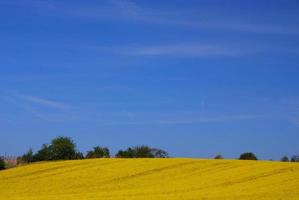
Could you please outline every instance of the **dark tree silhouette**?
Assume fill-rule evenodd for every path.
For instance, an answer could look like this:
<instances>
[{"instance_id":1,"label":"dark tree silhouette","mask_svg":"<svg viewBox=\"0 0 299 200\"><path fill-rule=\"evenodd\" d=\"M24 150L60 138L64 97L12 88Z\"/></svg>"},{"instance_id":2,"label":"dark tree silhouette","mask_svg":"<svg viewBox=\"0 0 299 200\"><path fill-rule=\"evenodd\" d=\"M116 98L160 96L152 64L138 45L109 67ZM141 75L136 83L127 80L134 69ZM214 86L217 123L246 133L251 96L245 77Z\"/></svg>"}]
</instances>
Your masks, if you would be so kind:
<instances>
[{"instance_id":1,"label":"dark tree silhouette","mask_svg":"<svg viewBox=\"0 0 299 200\"><path fill-rule=\"evenodd\" d=\"M1 156L0 159L0 170L6 169L5 168L5 162L3 158Z\"/></svg>"},{"instance_id":2,"label":"dark tree silhouette","mask_svg":"<svg viewBox=\"0 0 299 200\"><path fill-rule=\"evenodd\" d=\"M222 155L220 154L219 154L215 156L214 159L224 159Z\"/></svg>"},{"instance_id":3,"label":"dark tree silhouette","mask_svg":"<svg viewBox=\"0 0 299 200\"><path fill-rule=\"evenodd\" d=\"M130 147L125 150L119 150L115 157L120 158L164 158L168 157L168 153L165 151L160 149L150 148L149 146L143 145L142 146Z\"/></svg>"},{"instance_id":4,"label":"dark tree silhouette","mask_svg":"<svg viewBox=\"0 0 299 200\"><path fill-rule=\"evenodd\" d=\"M20 157L18 159L18 163L30 163L34 161L34 156L32 148L31 150L30 148L27 152Z\"/></svg>"},{"instance_id":5,"label":"dark tree silhouette","mask_svg":"<svg viewBox=\"0 0 299 200\"><path fill-rule=\"evenodd\" d=\"M242 154L241 154L239 158L241 160L258 160L255 154L251 152L247 152Z\"/></svg>"},{"instance_id":6,"label":"dark tree silhouette","mask_svg":"<svg viewBox=\"0 0 299 200\"><path fill-rule=\"evenodd\" d=\"M51 145L45 144L43 144L41 149L39 150L38 151L35 155L34 153L33 160L34 161L43 161L54 160L52 159L53 155L52 157L52 152Z\"/></svg>"},{"instance_id":7,"label":"dark tree silhouette","mask_svg":"<svg viewBox=\"0 0 299 200\"><path fill-rule=\"evenodd\" d=\"M88 151L86 157L87 158L109 158L110 156L110 152L108 148L107 147L103 147L98 146L94 147L92 151Z\"/></svg>"},{"instance_id":8,"label":"dark tree silhouette","mask_svg":"<svg viewBox=\"0 0 299 200\"><path fill-rule=\"evenodd\" d=\"M281 162L289 162L289 160L288 156L284 156L281 158Z\"/></svg>"},{"instance_id":9,"label":"dark tree silhouette","mask_svg":"<svg viewBox=\"0 0 299 200\"><path fill-rule=\"evenodd\" d=\"M55 160L64 160L75 159L76 157L76 146L72 139L67 137L60 137L53 139L51 143L51 147L52 159Z\"/></svg>"},{"instance_id":10,"label":"dark tree silhouette","mask_svg":"<svg viewBox=\"0 0 299 200\"><path fill-rule=\"evenodd\" d=\"M65 137L59 136L61 137L54 138L48 146L48 144L44 144L40 150L35 154L33 156L33 161L41 161L60 160L67 160L78 159L82 159L84 158L83 154L77 151L76 149L76 145L71 138L67 137Z\"/></svg>"}]
</instances>

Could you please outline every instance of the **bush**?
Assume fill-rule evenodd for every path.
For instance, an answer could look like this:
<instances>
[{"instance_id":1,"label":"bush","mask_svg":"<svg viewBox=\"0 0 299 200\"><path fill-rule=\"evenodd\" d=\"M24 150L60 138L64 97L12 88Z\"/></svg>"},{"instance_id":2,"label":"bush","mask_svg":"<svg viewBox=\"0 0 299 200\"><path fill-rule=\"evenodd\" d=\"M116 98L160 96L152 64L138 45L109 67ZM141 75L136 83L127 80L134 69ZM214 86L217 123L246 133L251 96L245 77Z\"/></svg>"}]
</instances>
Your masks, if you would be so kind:
<instances>
[{"instance_id":1,"label":"bush","mask_svg":"<svg viewBox=\"0 0 299 200\"><path fill-rule=\"evenodd\" d=\"M143 146L130 147L125 150L120 150L115 156L119 158L164 158L168 157L168 153L165 151L160 149L150 148L149 146L141 145Z\"/></svg>"},{"instance_id":2,"label":"bush","mask_svg":"<svg viewBox=\"0 0 299 200\"><path fill-rule=\"evenodd\" d=\"M241 160L258 160L255 154L251 152L247 152L242 154L241 154L239 158Z\"/></svg>"},{"instance_id":3,"label":"bush","mask_svg":"<svg viewBox=\"0 0 299 200\"><path fill-rule=\"evenodd\" d=\"M165 151L161 149L157 149L153 148L152 150L151 148L151 151L155 158L168 158L169 156L168 152Z\"/></svg>"},{"instance_id":4,"label":"bush","mask_svg":"<svg viewBox=\"0 0 299 200\"><path fill-rule=\"evenodd\" d=\"M6 169L5 168L5 162L3 158L1 156L0 159L0 170Z\"/></svg>"},{"instance_id":5,"label":"bush","mask_svg":"<svg viewBox=\"0 0 299 200\"><path fill-rule=\"evenodd\" d=\"M288 156L284 156L281 158L281 162L289 162L289 160Z\"/></svg>"},{"instance_id":6,"label":"bush","mask_svg":"<svg viewBox=\"0 0 299 200\"><path fill-rule=\"evenodd\" d=\"M110 152L108 148L107 147L103 147L97 146L93 148L93 151L88 151L86 157L87 158L109 158L110 156Z\"/></svg>"},{"instance_id":7,"label":"bush","mask_svg":"<svg viewBox=\"0 0 299 200\"><path fill-rule=\"evenodd\" d=\"M214 159L224 159L222 155L219 154L215 156Z\"/></svg>"}]
</instances>

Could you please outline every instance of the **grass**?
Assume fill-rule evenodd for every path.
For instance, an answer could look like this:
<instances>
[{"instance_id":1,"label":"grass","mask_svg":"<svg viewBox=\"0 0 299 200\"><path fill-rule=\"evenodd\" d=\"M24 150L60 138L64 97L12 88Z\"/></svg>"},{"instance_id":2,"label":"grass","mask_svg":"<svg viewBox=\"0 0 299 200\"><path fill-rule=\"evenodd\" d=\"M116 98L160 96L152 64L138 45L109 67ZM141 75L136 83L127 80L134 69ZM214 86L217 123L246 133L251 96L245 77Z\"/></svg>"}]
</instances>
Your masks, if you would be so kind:
<instances>
[{"instance_id":1,"label":"grass","mask_svg":"<svg viewBox=\"0 0 299 200\"><path fill-rule=\"evenodd\" d=\"M182 200L186 199L201 200L238 200L282 200L291 200L299 199L299 164L295 163L287 163L263 161L212 160L190 159L92 159L88 160L66 161L57 162L40 163L14 168L0 172L0 199L9 200L92 200L100 199L115 200L144 200L157 200L161 199L174 200Z\"/></svg>"}]
</instances>

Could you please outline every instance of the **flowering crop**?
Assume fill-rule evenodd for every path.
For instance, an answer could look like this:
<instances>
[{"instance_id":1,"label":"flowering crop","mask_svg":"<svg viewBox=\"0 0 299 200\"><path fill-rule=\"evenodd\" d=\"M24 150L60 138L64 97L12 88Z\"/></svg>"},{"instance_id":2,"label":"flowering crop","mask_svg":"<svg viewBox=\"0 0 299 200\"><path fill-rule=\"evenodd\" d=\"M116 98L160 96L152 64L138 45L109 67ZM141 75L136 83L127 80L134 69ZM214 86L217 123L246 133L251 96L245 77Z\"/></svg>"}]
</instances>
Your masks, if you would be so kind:
<instances>
[{"instance_id":1,"label":"flowering crop","mask_svg":"<svg viewBox=\"0 0 299 200\"><path fill-rule=\"evenodd\" d=\"M0 200L120 200L157 200L161 199L174 200L196 200L200 199L209 200L250 200L277 200L281 199L286 200L292 200L299 199L299 164L295 163L287 163L264 161L211 160L191 159L91 159L85 160L51 162L39 163L34 164L2 171L0 173Z\"/></svg>"}]
</instances>

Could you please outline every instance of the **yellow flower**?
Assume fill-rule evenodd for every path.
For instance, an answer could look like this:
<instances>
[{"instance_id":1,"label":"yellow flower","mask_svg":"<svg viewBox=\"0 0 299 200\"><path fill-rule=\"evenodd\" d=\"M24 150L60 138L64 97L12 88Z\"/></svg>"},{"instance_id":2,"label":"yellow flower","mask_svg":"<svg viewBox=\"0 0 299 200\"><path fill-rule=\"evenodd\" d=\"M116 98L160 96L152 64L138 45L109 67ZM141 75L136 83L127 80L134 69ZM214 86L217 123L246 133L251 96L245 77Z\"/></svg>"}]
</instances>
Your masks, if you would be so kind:
<instances>
[{"instance_id":1,"label":"yellow flower","mask_svg":"<svg viewBox=\"0 0 299 200\"><path fill-rule=\"evenodd\" d=\"M203 199L208 200L247 200L251 199L258 200L292 200L299 199L299 164L295 163L288 163L264 161L215 160L189 159L92 159L85 160L50 162L38 163L6 170L0 172L0 200L107 200L184 200L186 199L199 200Z\"/></svg>"}]
</instances>

